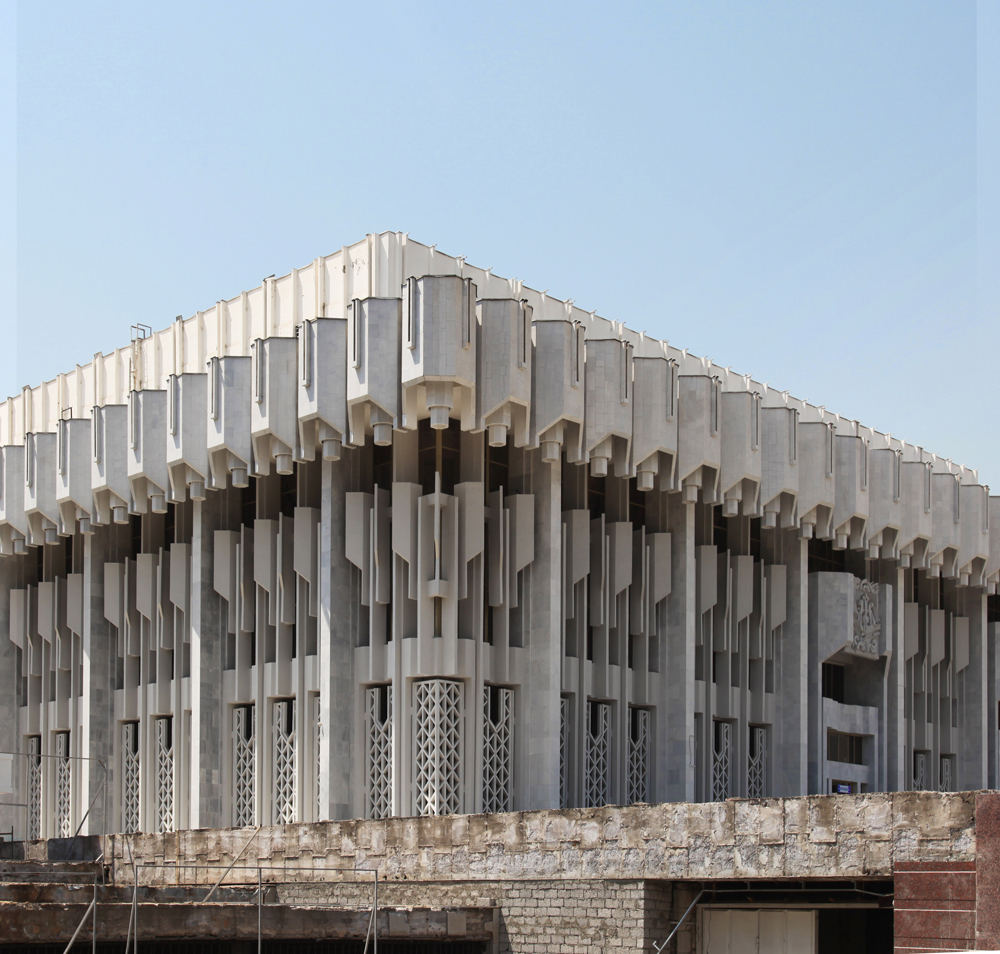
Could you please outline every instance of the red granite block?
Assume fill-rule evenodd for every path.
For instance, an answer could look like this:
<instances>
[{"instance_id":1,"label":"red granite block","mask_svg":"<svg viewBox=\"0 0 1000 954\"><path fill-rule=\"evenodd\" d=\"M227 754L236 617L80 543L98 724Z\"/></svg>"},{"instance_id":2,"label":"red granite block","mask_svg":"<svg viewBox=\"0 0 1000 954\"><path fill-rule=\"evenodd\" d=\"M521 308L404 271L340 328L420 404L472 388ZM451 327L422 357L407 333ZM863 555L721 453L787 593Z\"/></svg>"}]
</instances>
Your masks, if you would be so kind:
<instances>
[{"instance_id":1,"label":"red granite block","mask_svg":"<svg viewBox=\"0 0 1000 954\"><path fill-rule=\"evenodd\" d=\"M946 871L977 871L977 862L973 861L959 862L935 861L911 861L909 862L895 862L894 871L923 871L927 870Z\"/></svg>"},{"instance_id":2,"label":"red granite block","mask_svg":"<svg viewBox=\"0 0 1000 954\"><path fill-rule=\"evenodd\" d=\"M975 901L976 897L976 876L974 871L963 871L945 872L934 870L901 872L896 875L894 888L896 899L942 899Z\"/></svg>"},{"instance_id":3,"label":"red granite block","mask_svg":"<svg viewBox=\"0 0 1000 954\"><path fill-rule=\"evenodd\" d=\"M976 911L976 903L974 899L965 899L957 900L933 898L929 899L901 899L897 897L894 904L895 910L932 910L955 911Z\"/></svg>"},{"instance_id":4,"label":"red granite block","mask_svg":"<svg viewBox=\"0 0 1000 954\"><path fill-rule=\"evenodd\" d=\"M894 954L938 954L949 951L965 951L970 950L969 941L957 939L930 942L925 938L905 938L897 936L894 941Z\"/></svg>"},{"instance_id":5,"label":"red granite block","mask_svg":"<svg viewBox=\"0 0 1000 954\"><path fill-rule=\"evenodd\" d=\"M983 950L1000 949L1000 794L980 792L976 796L977 898L977 948Z\"/></svg>"},{"instance_id":6,"label":"red granite block","mask_svg":"<svg viewBox=\"0 0 1000 954\"><path fill-rule=\"evenodd\" d=\"M974 911L916 910L896 909L894 919L894 935L930 939L935 942L946 939L961 939L971 942L975 940L976 932L976 916Z\"/></svg>"}]
</instances>

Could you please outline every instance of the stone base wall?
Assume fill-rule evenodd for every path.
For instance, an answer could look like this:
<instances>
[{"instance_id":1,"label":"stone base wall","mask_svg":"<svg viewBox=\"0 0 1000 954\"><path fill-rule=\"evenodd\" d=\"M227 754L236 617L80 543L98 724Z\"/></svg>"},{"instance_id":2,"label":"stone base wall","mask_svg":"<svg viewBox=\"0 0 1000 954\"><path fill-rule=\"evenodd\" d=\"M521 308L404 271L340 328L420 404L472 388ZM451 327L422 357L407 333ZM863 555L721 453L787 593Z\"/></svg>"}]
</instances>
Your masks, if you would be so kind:
<instances>
[{"instance_id":1,"label":"stone base wall","mask_svg":"<svg viewBox=\"0 0 1000 954\"><path fill-rule=\"evenodd\" d=\"M645 805L486 815L462 815L314 823L251 829L209 829L114 837L106 847L117 884L131 884L133 859L141 886L211 886L233 861L224 884L256 887L259 868L275 905L317 904L360 912L371 907L374 871L380 875L380 907L442 909L466 907L496 912L491 954L646 950L669 933L702 884L721 880L790 882L839 879L899 879L896 932L898 951L957 950L973 941L982 949L1000 948L1000 795L991 792L951 793L917 792L730 801L722 803ZM23 846L29 864L66 851L62 844L31 842ZM677 934L676 954L693 950L694 914Z\"/></svg>"}]
</instances>

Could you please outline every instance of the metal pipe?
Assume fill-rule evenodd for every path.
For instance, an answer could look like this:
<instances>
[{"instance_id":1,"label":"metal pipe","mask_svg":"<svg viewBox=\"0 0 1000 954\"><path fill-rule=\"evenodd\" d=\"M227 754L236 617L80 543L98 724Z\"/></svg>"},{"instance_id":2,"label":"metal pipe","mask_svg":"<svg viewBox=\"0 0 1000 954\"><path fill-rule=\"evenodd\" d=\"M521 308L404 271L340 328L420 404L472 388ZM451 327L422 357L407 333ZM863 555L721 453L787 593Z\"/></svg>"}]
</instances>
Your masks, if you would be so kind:
<instances>
[{"instance_id":1,"label":"metal pipe","mask_svg":"<svg viewBox=\"0 0 1000 954\"><path fill-rule=\"evenodd\" d=\"M128 950L129 942L132 938L132 933L134 924L135 906L137 887L137 870L132 852L131 841L126 841L129 852L129 857L133 872L134 887L132 903L130 905L130 918L127 931L125 954L128 954Z\"/></svg>"},{"instance_id":2,"label":"metal pipe","mask_svg":"<svg viewBox=\"0 0 1000 954\"><path fill-rule=\"evenodd\" d=\"M255 831L219 878L206 897L204 898L202 903L207 903L243 854L256 837L262 826L258 826ZM261 867L258 864L258 873ZM185 865L184 867L194 867Z\"/></svg>"},{"instance_id":3,"label":"metal pipe","mask_svg":"<svg viewBox=\"0 0 1000 954\"><path fill-rule=\"evenodd\" d=\"M701 889L668 936L664 941L658 944L654 941L653 946L657 953L660 954L673 938L682 924L705 892L705 889Z\"/></svg>"},{"instance_id":4,"label":"metal pipe","mask_svg":"<svg viewBox=\"0 0 1000 954\"><path fill-rule=\"evenodd\" d=\"M371 937L374 912L374 906L370 914L368 924L366 930L365 944L363 954L368 954L368 950Z\"/></svg>"},{"instance_id":5,"label":"metal pipe","mask_svg":"<svg viewBox=\"0 0 1000 954\"><path fill-rule=\"evenodd\" d=\"M76 830L73 836L74 840L78 836L93 806L104 790L107 779L105 778L100 785L98 790L80 821Z\"/></svg>"},{"instance_id":6,"label":"metal pipe","mask_svg":"<svg viewBox=\"0 0 1000 954\"><path fill-rule=\"evenodd\" d=\"M92 954L96 954L96 940L97 930L96 911L98 884L98 877L95 872L94 883L94 893L92 905Z\"/></svg>"},{"instance_id":7,"label":"metal pipe","mask_svg":"<svg viewBox=\"0 0 1000 954\"><path fill-rule=\"evenodd\" d=\"M378 872L375 868L374 879L374 894L373 917L373 953L377 954L378 909Z\"/></svg>"},{"instance_id":8,"label":"metal pipe","mask_svg":"<svg viewBox=\"0 0 1000 954\"><path fill-rule=\"evenodd\" d=\"M88 918L91 914L91 910L95 907L96 901L96 895L94 900L92 900L64 951L64 954L68 954Z\"/></svg>"},{"instance_id":9,"label":"metal pipe","mask_svg":"<svg viewBox=\"0 0 1000 954\"><path fill-rule=\"evenodd\" d=\"M136 874L134 886L133 897L133 954L137 953L138 931L138 906L137 895L138 883ZM133 862L134 872L135 867Z\"/></svg>"},{"instance_id":10,"label":"metal pipe","mask_svg":"<svg viewBox=\"0 0 1000 954\"><path fill-rule=\"evenodd\" d=\"M262 878L260 866L258 867L258 944L257 948L258 954L261 954L262 946L261 932L262 922Z\"/></svg>"}]
</instances>

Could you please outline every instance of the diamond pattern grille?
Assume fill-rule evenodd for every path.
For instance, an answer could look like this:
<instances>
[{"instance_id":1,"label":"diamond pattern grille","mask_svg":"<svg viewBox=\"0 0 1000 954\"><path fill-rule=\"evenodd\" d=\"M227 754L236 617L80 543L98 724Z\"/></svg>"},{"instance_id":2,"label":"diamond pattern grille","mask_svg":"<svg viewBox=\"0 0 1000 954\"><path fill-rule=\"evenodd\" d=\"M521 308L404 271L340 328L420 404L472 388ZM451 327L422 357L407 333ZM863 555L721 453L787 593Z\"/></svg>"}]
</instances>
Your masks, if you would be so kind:
<instances>
[{"instance_id":1,"label":"diamond pattern grille","mask_svg":"<svg viewBox=\"0 0 1000 954\"><path fill-rule=\"evenodd\" d=\"M155 803L156 832L167 832L174 830L174 795L173 778L174 756L172 732L172 716L156 718L155 724L156 768Z\"/></svg>"},{"instance_id":2,"label":"diamond pattern grille","mask_svg":"<svg viewBox=\"0 0 1000 954\"><path fill-rule=\"evenodd\" d=\"M418 815L438 815L459 813L462 807L462 715L463 685L457 682L440 679L432 679L419 682L415 685L416 729L415 759L416 765L416 810Z\"/></svg>"},{"instance_id":3,"label":"diamond pattern grille","mask_svg":"<svg viewBox=\"0 0 1000 954\"><path fill-rule=\"evenodd\" d=\"M566 696L560 698L560 747L559 751L560 767L560 808L569 808L569 768L568 761L570 749L569 733L571 725L570 716L571 700Z\"/></svg>"},{"instance_id":4,"label":"diamond pattern grille","mask_svg":"<svg viewBox=\"0 0 1000 954\"><path fill-rule=\"evenodd\" d=\"M295 707L293 699L275 701L273 705L273 800L275 824L289 824L295 820L296 787L295 782Z\"/></svg>"},{"instance_id":5,"label":"diamond pattern grille","mask_svg":"<svg viewBox=\"0 0 1000 954\"><path fill-rule=\"evenodd\" d=\"M28 757L27 780L28 810L28 839L37 839L41 837L41 793L42 789L41 758L41 736L32 736L27 739Z\"/></svg>"},{"instance_id":6,"label":"diamond pattern grille","mask_svg":"<svg viewBox=\"0 0 1000 954\"><path fill-rule=\"evenodd\" d=\"M766 728L759 726L750 726L748 763L747 792L748 798L765 798L766 784L767 754L767 741Z\"/></svg>"},{"instance_id":7,"label":"diamond pattern grille","mask_svg":"<svg viewBox=\"0 0 1000 954\"><path fill-rule=\"evenodd\" d=\"M953 790L953 756L947 755L940 756L940 770L939 791L944 792L949 792Z\"/></svg>"},{"instance_id":8,"label":"diamond pattern grille","mask_svg":"<svg viewBox=\"0 0 1000 954\"><path fill-rule=\"evenodd\" d=\"M731 797L732 723L716 720L714 725L713 765L712 776L712 801L723 801Z\"/></svg>"},{"instance_id":9,"label":"diamond pattern grille","mask_svg":"<svg viewBox=\"0 0 1000 954\"><path fill-rule=\"evenodd\" d=\"M233 806L234 814L233 823L237 828L255 825L256 733L255 705L245 705L233 708L233 781L234 793Z\"/></svg>"},{"instance_id":10,"label":"diamond pattern grille","mask_svg":"<svg viewBox=\"0 0 1000 954\"><path fill-rule=\"evenodd\" d=\"M122 832L133 833L139 831L140 779L139 752L139 724L135 722L127 722L122 725L121 749L122 753Z\"/></svg>"},{"instance_id":11,"label":"diamond pattern grille","mask_svg":"<svg viewBox=\"0 0 1000 954\"><path fill-rule=\"evenodd\" d=\"M483 811L488 812L509 812L512 807L512 772L513 738L512 710L513 694L511 689L497 686L484 686L484 750L483 773Z\"/></svg>"},{"instance_id":12,"label":"diamond pattern grille","mask_svg":"<svg viewBox=\"0 0 1000 954\"><path fill-rule=\"evenodd\" d=\"M611 707L609 703L589 701L587 705L586 788L586 807L602 807L611 802L610 756L611 738Z\"/></svg>"},{"instance_id":13,"label":"diamond pattern grille","mask_svg":"<svg viewBox=\"0 0 1000 954\"><path fill-rule=\"evenodd\" d=\"M58 732L55 737L57 758L56 763L57 770L56 781L56 825L57 837L69 838L72 834L71 825L71 778L70 749L70 732Z\"/></svg>"},{"instance_id":14,"label":"diamond pattern grille","mask_svg":"<svg viewBox=\"0 0 1000 954\"><path fill-rule=\"evenodd\" d=\"M627 803L648 802L648 764L650 749L650 710L633 707L630 711L630 729L629 733Z\"/></svg>"},{"instance_id":15,"label":"diamond pattern grille","mask_svg":"<svg viewBox=\"0 0 1000 954\"><path fill-rule=\"evenodd\" d=\"M393 738L391 685L370 687L366 694L366 713L368 748L367 781L367 810L369 818L386 818L391 814L392 798L392 772Z\"/></svg>"}]
</instances>

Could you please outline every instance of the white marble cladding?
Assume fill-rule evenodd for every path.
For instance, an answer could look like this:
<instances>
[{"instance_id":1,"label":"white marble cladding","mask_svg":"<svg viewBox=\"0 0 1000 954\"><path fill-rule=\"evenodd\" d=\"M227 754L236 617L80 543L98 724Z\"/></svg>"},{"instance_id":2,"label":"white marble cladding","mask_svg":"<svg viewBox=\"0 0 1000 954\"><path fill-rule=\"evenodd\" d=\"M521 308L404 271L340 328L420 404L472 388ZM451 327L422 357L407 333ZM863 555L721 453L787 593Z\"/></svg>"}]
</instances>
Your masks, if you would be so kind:
<instances>
[{"instance_id":1,"label":"white marble cladding","mask_svg":"<svg viewBox=\"0 0 1000 954\"><path fill-rule=\"evenodd\" d=\"M846 419L392 232L374 236L8 400L0 412L0 664L20 676L0 691L0 749L53 753L61 744L104 761L113 780L102 803L100 770L83 759L67 775L73 826L97 797L88 825L157 827L157 744L170 724L170 824L181 827L349 817L370 810L371 699L377 698L383 736L378 813L481 809L493 796L489 699L504 699L506 804L517 810L642 796L650 801L712 798L716 740L727 739L726 795L819 793L839 778L825 759L827 728L863 738L864 760L848 781L895 790L922 782L974 787L1000 782L996 716L1000 676L986 604L1000 577L1000 503L969 469ZM414 726L426 679L448 695L448 779ZM42 831L56 832L54 768L41 758ZM234 709L255 706L251 751L233 751ZM136 739L127 769L140 777L126 813L121 803L124 737ZM587 774L600 735L601 786ZM634 772L641 725L643 785ZM843 699L826 683L843 671Z\"/></svg>"}]
</instances>

